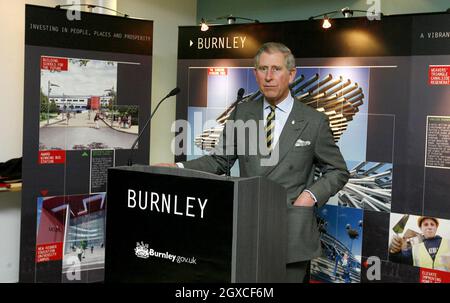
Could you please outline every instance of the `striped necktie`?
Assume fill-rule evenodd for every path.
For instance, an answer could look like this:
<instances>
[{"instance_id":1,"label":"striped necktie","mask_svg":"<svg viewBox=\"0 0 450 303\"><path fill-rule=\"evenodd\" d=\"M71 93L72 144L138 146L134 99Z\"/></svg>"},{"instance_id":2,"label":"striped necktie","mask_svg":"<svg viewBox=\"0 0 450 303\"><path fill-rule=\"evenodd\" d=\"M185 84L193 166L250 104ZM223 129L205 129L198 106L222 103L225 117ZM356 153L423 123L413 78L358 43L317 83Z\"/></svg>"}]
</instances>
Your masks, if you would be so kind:
<instances>
[{"instance_id":1,"label":"striped necktie","mask_svg":"<svg viewBox=\"0 0 450 303\"><path fill-rule=\"evenodd\" d=\"M265 129L266 133L266 139L267 147L271 152L274 137L275 117L275 112L276 106L272 106L271 104L270 109L271 110L267 117L266 125Z\"/></svg>"}]
</instances>

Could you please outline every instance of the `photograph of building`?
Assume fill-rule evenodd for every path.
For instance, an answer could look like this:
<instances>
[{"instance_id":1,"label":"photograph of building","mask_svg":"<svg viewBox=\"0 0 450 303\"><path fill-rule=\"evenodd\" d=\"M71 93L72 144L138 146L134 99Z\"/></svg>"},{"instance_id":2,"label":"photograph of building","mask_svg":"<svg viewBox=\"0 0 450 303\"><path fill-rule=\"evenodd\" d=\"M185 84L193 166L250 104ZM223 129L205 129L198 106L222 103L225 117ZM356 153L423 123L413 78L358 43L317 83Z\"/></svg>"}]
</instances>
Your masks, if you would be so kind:
<instances>
[{"instance_id":1,"label":"photograph of building","mask_svg":"<svg viewBox=\"0 0 450 303\"><path fill-rule=\"evenodd\" d=\"M128 105L117 105L117 70L118 66L117 62L95 60L64 58L55 58L46 56L42 57L41 78L40 129L39 134L40 150L124 149L130 148L137 136L139 124L139 115L138 106ZM56 68L55 64L60 64L60 68Z\"/></svg>"}]
</instances>

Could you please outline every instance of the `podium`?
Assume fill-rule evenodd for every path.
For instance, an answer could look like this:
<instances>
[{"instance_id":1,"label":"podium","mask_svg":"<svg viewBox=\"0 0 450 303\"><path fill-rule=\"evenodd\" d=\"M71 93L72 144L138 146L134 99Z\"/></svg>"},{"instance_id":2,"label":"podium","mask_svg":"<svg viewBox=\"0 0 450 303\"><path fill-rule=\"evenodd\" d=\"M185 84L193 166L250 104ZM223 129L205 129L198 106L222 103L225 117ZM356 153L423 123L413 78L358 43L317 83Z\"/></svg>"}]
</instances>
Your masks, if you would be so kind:
<instances>
[{"instance_id":1,"label":"podium","mask_svg":"<svg viewBox=\"0 0 450 303\"><path fill-rule=\"evenodd\" d=\"M106 233L105 252L105 282L220 282L224 283L271 282L284 282L287 244L287 216L286 193L283 187L263 177L239 178L218 176L213 174L188 169L144 166L135 165L131 167L117 167L108 169Z\"/></svg>"}]
</instances>

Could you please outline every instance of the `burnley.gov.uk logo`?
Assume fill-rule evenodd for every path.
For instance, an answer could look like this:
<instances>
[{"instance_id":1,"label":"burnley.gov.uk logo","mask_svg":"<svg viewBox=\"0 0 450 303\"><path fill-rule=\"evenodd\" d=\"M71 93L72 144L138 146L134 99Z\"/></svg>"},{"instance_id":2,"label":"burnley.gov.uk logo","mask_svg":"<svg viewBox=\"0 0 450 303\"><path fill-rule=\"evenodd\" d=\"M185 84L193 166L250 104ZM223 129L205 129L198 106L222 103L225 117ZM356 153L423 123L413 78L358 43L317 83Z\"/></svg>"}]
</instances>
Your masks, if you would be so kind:
<instances>
[{"instance_id":1,"label":"burnley.gov.uk logo","mask_svg":"<svg viewBox=\"0 0 450 303\"><path fill-rule=\"evenodd\" d=\"M149 244L144 244L142 240L141 243L137 242L136 244L137 244L136 248L134 250L137 257L146 259L149 258L150 254L149 253Z\"/></svg>"}]
</instances>

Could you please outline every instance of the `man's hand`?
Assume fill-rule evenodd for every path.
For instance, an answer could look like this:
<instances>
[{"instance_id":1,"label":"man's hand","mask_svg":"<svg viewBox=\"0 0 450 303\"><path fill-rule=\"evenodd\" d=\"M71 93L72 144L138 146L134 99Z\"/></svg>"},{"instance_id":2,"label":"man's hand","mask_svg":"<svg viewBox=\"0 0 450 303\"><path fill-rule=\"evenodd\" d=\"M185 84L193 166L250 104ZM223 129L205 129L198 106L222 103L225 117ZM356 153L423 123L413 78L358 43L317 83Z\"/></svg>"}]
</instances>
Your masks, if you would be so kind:
<instances>
[{"instance_id":1,"label":"man's hand","mask_svg":"<svg viewBox=\"0 0 450 303\"><path fill-rule=\"evenodd\" d=\"M391 241L391 243L389 249L390 253L397 253L401 251L402 249L406 247L406 240L396 235L394 235Z\"/></svg>"},{"instance_id":2,"label":"man's hand","mask_svg":"<svg viewBox=\"0 0 450 303\"><path fill-rule=\"evenodd\" d=\"M153 164L153 166L166 167L176 167L178 166L174 163L156 163L158 164Z\"/></svg>"},{"instance_id":3,"label":"man's hand","mask_svg":"<svg viewBox=\"0 0 450 303\"><path fill-rule=\"evenodd\" d=\"M310 207L314 206L315 202L315 201L311 195L307 192L303 191L293 204L295 206L299 206Z\"/></svg>"}]
</instances>

